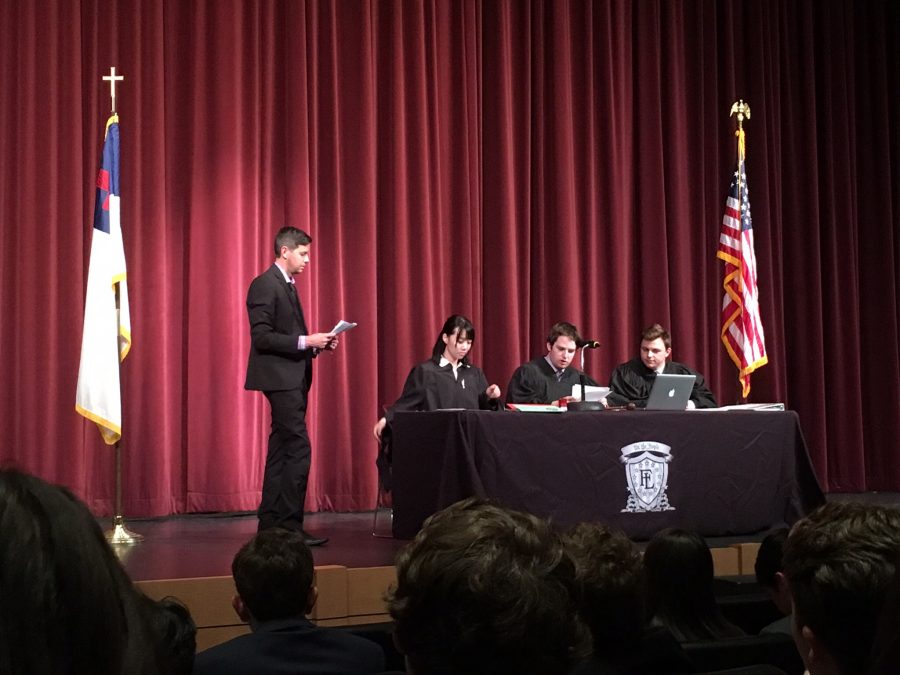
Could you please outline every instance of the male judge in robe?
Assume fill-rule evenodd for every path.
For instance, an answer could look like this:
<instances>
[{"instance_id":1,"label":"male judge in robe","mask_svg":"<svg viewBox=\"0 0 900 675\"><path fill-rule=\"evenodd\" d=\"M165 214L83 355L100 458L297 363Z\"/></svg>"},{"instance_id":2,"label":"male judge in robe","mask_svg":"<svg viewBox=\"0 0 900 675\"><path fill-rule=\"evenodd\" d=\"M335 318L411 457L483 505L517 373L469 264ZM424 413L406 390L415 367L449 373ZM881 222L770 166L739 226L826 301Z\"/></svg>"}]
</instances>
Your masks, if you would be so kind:
<instances>
[{"instance_id":1,"label":"male judge in robe","mask_svg":"<svg viewBox=\"0 0 900 675\"><path fill-rule=\"evenodd\" d=\"M271 425L258 519L259 530L277 527L299 531L309 546L324 544L327 539L311 536L303 530L304 505L311 462L311 447L306 424L307 398L312 381L313 359L321 350L334 350L339 342L333 333L309 333L292 277L302 272L310 261L311 236L295 227L284 227L277 233L274 246L275 260L268 270L253 280L248 291L247 302L251 341L245 389L262 391L271 405Z\"/></svg>"},{"instance_id":2,"label":"male judge in robe","mask_svg":"<svg viewBox=\"0 0 900 675\"><path fill-rule=\"evenodd\" d=\"M668 360L671 354L671 336L660 324L655 324L642 331L639 356L616 367L611 375L609 386L611 391L607 397L607 403L612 406L626 405L632 402L637 408L645 407L656 375L660 373L671 374L690 374L696 377L687 409L718 407L714 396L706 386L703 375L683 364Z\"/></svg>"},{"instance_id":3,"label":"male judge in robe","mask_svg":"<svg viewBox=\"0 0 900 675\"><path fill-rule=\"evenodd\" d=\"M507 390L507 403L549 403L571 396L573 385L581 384L581 373L572 364L577 348L583 341L576 327L572 323L560 322L551 327L547 340L547 354L522 365L513 374ZM585 374L585 383L589 386L598 386L596 381Z\"/></svg>"}]
</instances>

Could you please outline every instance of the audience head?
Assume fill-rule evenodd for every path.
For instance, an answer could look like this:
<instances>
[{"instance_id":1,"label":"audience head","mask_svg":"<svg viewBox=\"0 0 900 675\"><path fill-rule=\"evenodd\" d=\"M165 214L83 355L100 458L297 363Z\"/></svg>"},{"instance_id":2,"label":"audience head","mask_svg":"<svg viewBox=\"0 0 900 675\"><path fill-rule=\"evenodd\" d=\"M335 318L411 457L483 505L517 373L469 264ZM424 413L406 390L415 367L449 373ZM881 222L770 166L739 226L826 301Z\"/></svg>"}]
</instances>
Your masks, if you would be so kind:
<instances>
[{"instance_id":1,"label":"audience head","mask_svg":"<svg viewBox=\"0 0 900 675\"><path fill-rule=\"evenodd\" d=\"M405 655L411 672L417 675L500 675L507 673L521 675L551 675L567 673L574 662L585 655L588 646L587 633L577 616L578 597L575 565L548 524L535 517L473 498L453 505L429 518L413 541L397 555L397 585L389 595L389 610L396 624L396 644Z\"/></svg>"},{"instance_id":2,"label":"audience head","mask_svg":"<svg viewBox=\"0 0 900 675\"><path fill-rule=\"evenodd\" d=\"M475 339L475 327L469 319L461 315L454 314L447 318L437 338L432 351L432 357L436 359L444 355L445 350L452 350L455 358L464 364L468 363L468 352Z\"/></svg>"},{"instance_id":3,"label":"audience head","mask_svg":"<svg viewBox=\"0 0 900 675\"><path fill-rule=\"evenodd\" d=\"M617 651L632 642L645 627L642 565L640 556L629 539L622 533L600 524L583 523L576 526L563 536L564 544L575 562L577 574L582 590L581 614L592 634L595 651L601 654L610 650Z\"/></svg>"},{"instance_id":4,"label":"audience head","mask_svg":"<svg viewBox=\"0 0 900 675\"><path fill-rule=\"evenodd\" d=\"M571 363L578 345L582 340L581 335L573 324L565 322L559 322L552 326L548 335L547 342L548 357L557 369L562 370L568 367Z\"/></svg>"},{"instance_id":5,"label":"audience head","mask_svg":"<svg viewBox=\"0 0 900 675\"><path fill-rule=\"evenodd\" d=\"M900 663L900 632L898 628L900 624L900 550L895 558L893 579L886 593L883 605L879 616L870 654L870 663L866 675L896 675L897 670Z\"/></svg>"},{"instance_id":6,"label":"audience head","mask_svg":"<svg viewBox=\"0 0 900 675\"><path fill-rule=\"evenodd\" d=\"M188 608L176 598L169 596L157 600L141 595L142 609L148 623L149 630L156 643L160 661L164 666L164 672L170 675L190 675L193 671L193 666L196 649L196 638L197 628Z\"/></svg>"},{"instance_id":7,"label":"audience head","mask_svg":"<svg viewBox=\"0 0 900 675\"><path fill-rule=\"evenodd\" d=\"M0 672L9 675L41 673L63 674L68 673L116 674L153 672L156 667L153 648L140 612L137 594L95 520L86 507L66 489L14 470L0 470Z\"/></svg>"},{"instance_id":8,"label":"audience head","mask_svg":"<svg viewBox=\"0 0 900 675\"><path fill-rule=\"evenodd\" d=\"M866 670L879 616L883 609L887 592L896 572L895 567L900 544L900 510L881 506L831 501L794 525L785 545L784 566L793 602L793 628L798 647L811 675L824 673L863 674Z\"/></svg>"},{"instance_id":9,"label":"audience head","mask_svg":"<svg viewBox=\"0 0 900 675\"><path fill-rule=\"evenodd\" d=\"M237 552L232 564L232 572L237 592L234 602L235 608L240 617L253 625L264 622L302 616L311 611L318 595L314 583L314 569L312 553L299 532L271 527L258 533Z\"/></svg>"},{"instance_id":10,"label":"audience head","mask_svg":"<svg viewBox=\"0 0 900 675\"><path fill-rule=\"evenodd\" d=\"M791 601L786 579L783 570L783 549L790 528L780 528L766 535L761 543L754 566L756 580L766 590L773 602L782 614L789 615L791 611Z\"/></svg>"},{"instance_id":11,"label":"audience head","mask_svg":"<svg viewBox=\"0 0 900 675\"><path fill-rule=\"evenodd\" d=\"M673 528L659 531L649 542L644 553L644 564L648 611L656 623L666 626L680 642L711 640L741 635L742 631L725 619L716 603L714 591L714 576L712 556L703 538L694 532Z\"/></svg>"},{"instance_id":12,"label":"audience head","mask_svg":"<svg viewBox=\"0 0 900 675\"><path fill-rule=\"evenodd\" d=\"M640 357L645 366L653 370L655 370L663 366L671 354L671 338L669 333L659 324L654 324L644 330L641 335L640 352Z\"/></svg>"}]
</instances>

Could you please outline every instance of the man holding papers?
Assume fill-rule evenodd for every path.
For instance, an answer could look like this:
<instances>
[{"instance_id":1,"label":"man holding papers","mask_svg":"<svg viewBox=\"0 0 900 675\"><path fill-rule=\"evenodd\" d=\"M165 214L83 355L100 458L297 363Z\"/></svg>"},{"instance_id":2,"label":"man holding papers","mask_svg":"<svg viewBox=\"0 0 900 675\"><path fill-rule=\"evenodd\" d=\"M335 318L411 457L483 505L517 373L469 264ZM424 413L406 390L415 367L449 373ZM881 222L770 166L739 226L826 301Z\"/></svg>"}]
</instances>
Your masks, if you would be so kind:
<instances>
[{"instance_id":1,"label":"man holding papers","mask_svg":"<svg viewBox=\"0 0 900 675\"><path fill-rule=\"evenodd\" d=\"M632 403L637 407L645 407L656 375L662 373L692 375L696 376L687 408L711 408L718 407L715 398L705 384L703 376L686 365L668 360L671 354L671 336L660 324L655 324L642 331L640 347L640 356L616 367L610 378L610 392L606 399L609 405L617 406Z\"/></svg>"},{"instance_id":2,"label":"man holding papers","mask_svg":"<svg viewBox=\"0 0 900 675\"><path fill-rule=\"evenodd\" d=\"M283 227L276 235L274 248L275 260L272 266L251 283L247 297L251 342L245 389L262 391L270 403L272 420L262 490L262 497L258 512L258 530L277 527L299 531L309 546L322 545L327 539L314 537L303 530L304 505L311 462L311 448L305 420L308 394L312 380L313 359L321 350L333 351L337 346L336 330L329 333L309 333L292 277L302 272L309 262L311 236L295 227Z\"/></svg>"},{"instance_id":3,"label":"man holding papers","mask_svg":"<svg viewBox=\"0 0 900 675\"><path fill-rule=\"evenodd\" d=\"M581 373L572 364L577 348L583 341L576 327L572 323L562 322L553 325L547 339L547 354L520 366L514 373L509 383L506 403L550 403L572 395L572 387L581 383ZM588 386L597 386L597 382L585 374L585 381Z\"/></svg>"}]
</instances>

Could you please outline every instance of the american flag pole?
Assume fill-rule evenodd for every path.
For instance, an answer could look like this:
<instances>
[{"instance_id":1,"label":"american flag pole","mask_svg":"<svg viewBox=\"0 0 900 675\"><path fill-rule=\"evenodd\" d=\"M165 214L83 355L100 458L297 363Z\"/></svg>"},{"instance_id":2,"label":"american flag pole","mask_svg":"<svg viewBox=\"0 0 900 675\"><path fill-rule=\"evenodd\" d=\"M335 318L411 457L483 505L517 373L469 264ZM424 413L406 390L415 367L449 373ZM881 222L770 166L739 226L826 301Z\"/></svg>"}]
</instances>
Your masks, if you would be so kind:
<instances>
[{"instance_id":1,"label":"american flag pole","mask_svg":"<svg viewBox=\"0 0 900 675\"><path fill-rule=\"evenodd\" d=\"M737 167L732 179L721 227L717 255L726 264L724 268L721 339L726 350L739 371L740 399L746 403L750 390L750 374L767 362L763 330L759 309L756 260L745 163L745 136L742 122L750 117L750 107L742 100L733 104L730 115L737 114Z\"/></svg>"}]
</instances>

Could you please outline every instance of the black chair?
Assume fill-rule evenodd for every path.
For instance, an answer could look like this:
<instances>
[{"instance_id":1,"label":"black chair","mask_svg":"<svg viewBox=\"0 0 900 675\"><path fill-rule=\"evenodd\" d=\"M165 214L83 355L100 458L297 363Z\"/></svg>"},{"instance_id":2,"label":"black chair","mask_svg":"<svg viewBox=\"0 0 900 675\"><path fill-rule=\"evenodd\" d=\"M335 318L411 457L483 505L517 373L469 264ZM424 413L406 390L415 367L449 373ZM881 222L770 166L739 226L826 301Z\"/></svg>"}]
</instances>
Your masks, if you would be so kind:
<instances>
[{"instance_id":1,"label":"black chair","mask_svg":"<svg viewBox=\"0 0 900 675\"><path fill-rule=\"evenodd\" d=\"M714 641L686 643L681 645L699 672L709 672L753 666L766 665L774 666L788 675L804 675L804 665L791 636L780 634L766 634L764 635L724 639Z\"/></svg>"}]
</instances>

